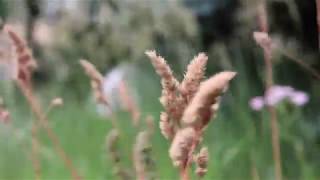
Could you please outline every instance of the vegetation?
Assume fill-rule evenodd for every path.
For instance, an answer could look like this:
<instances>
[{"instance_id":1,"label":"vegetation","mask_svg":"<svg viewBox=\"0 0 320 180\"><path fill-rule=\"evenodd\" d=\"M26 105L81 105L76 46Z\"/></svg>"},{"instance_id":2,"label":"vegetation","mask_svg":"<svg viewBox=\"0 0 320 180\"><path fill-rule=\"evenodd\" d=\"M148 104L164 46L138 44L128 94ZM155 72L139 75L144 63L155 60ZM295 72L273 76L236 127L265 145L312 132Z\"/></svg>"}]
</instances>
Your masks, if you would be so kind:
<instances>
[{"instance_id":1,"label":"vegetation","mask_svg":"<svg viewBox=\"0 0 320 180\"><path fill-rule=\"evenodd\" d=\"M216 6L210 4L210 11L189 0L175 2L167 1L148 1L144 2L104 0L98 1L75 1L74 6L80 9L60 10L52 14L53 5L45 1L28 1L24 6L14 6L15 2L0 1L0 15L6 24L0 34L0 142L0 179L194 179L306 179L315 180L320 178L319 139L319 107L318 34L316 15L316 1L278 1L253 1L249 0L233 1L217 1ZM130 67L134 71L124 70L124 76L117 77L120 81L109 81L99 72L111 72L123 66ZM27 20L20 17L22 13L33 13ZM153 52L146 49L156 49L164 58ZM227 13L230 20L222 19ZM206 52L194 57L200 51ZM283 12L283 16L279 17L279 11ZM221 29L227 30L222 35ZM25 11L14 11L20 8ZM228 90L222 95L228 85ZM110 86L112 93L108 93Z\"/></svg>"}]
</instances>

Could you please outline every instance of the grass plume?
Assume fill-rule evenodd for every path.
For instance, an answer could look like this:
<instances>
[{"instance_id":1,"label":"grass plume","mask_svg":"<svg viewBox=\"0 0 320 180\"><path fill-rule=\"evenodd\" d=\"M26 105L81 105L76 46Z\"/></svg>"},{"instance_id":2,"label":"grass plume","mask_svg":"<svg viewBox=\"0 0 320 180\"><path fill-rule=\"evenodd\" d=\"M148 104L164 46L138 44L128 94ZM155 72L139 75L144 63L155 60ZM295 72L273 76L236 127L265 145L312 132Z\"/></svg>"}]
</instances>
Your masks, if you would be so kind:
<instances>
[{"instance_id":1,"label":"grass plume","mask_svg":"<svg viewBox=\"0 0 320 180\"><path fill-rule=\"evenodd\" d=\"M205 81L201 82L204 77L204 72L208 57L203 53L201 53L195 57L188 67L188 69L184 79L178 89L174 85L179 84L173 75L173 74L166 62L162 57L156 55L155 51L147 51L146 53L149 57L156 71L161 78L162 92L167 92L168 84L172 85L170 97L167 97L167 93L162 93L162 96L160 100L166 111L161 113L160 118L160 128L163 135L168 139L172 141L169 153L170 156L174 165L175 166L180 168L180 178L184 180L188 180L189 176L188 169L194 161L194 152L201 142L203 133L212 116L215 115L219 107L220 97L226 90L231 79L233 79L236 74L235 72L223 72L219 73ZM196 173L200 176L205 175L207 161L202 163L198 163L199 167ZM201 159L204 160L204 156L208 156L203 149ZM163 98L172 100L167 103L163 103ZM167 108L174 105L176 109Z\"/></svg>"},{"instance_id":2,"label":"grass plume","mask_svg":"<svg viewBox=\"0 0 320 180\"><path fill-rule=\"evenodd\" d=\"M22 93L25 97L30 107L38 122L33 122L34 126L38 124L45 129L50 140L52 141L54 148L59 156L63 161L65 165L70 171L73 178L77 180L82 179L74 167L71 160L68 156L63 149L59 140L56 134L54 133L49 124L49 121L42 109L41 106L33 92L32 84L31 80L33 71L37 66L37 64L30 50L27 46L25 42L16 32L12 30L10 26L5 26L4 30L8 35L16 49L18 72L15 82ZM33 129L33 139L35 143L36 141L37 133ZM38 174L39 170L36 170Z\"/></svg>"}]
</instances>

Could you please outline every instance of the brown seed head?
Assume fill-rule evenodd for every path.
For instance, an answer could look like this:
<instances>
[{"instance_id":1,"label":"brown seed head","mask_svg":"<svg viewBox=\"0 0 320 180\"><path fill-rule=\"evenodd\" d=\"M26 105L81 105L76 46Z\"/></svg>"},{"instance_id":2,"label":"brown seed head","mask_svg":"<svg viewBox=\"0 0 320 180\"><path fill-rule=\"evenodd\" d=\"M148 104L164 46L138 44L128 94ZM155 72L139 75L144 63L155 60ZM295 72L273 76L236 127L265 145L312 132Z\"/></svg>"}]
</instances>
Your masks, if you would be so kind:
<instances>
[{"instance_id":1,"label":"brown seed head","mask_svg":"<svg viewBox=\"0 0 320 180\"><path fill-rule=\"evenodd\" d=\"M173 75L173 73L171 69L164 59L160 56L157 56L155 51L146 51L146 55L150 58L151 62L155 69L157 73L161 78L162 90L162 95L160 99L161 104L162 104L169 116L176 120L180 119L179 118L179 112L178 114L179 109L177 106L177 95L178 87L179 83Z\"/></svg>"},{"instance_id":2,"label":"brown seed head","mask_svg":"<svg viewBox=\"0 0 320 180\"><path fill-rule=\"evenodd\" d=\"M85 60L80 60L80 64L83 68L91 80L91 85L95 98L96 102L100 104L108 105L107 99L103 91L103 77L99 72L94 65L89 62Z\"/></svg>"},{"instance_id":3,"label":"brown seed head","mask_svg":"<svg viewBox=\"0 0 320 180\"><path fill-rule=\"evenodd\" d=\"M186 74L183 81L182 82L179 89L182 96L185 100L186 103L188 103L193 97L197 91L199 87L201 81L204 77L205 71L205 67L207 63L208 57L203 53L199 53L199 55L194 57L194 58L188 66Z\"/></svg>"},{"instance_id":4,"label":"brown seed head","mask_svg":"<svg viewBox=\"0 0 320 180\"><path fill-rule=\"evenodd\" d=\"M216 113L216 111L212 106L217 103L218 103L219 99L218 97L225 91L230 81L237 74L234 72L222 72L215 75L209 79L201 83L200 87L198 91L185 111L182 118L182 123L186 126L190 125L196 128L196 129L200 128L201 129L205 127L208 123L212 115Z\"/></svg>"},{"instance_id":5,"label":"brown seed head","mask_svg":"<svg viewBox=\"0 0 320 180\"><path fill-rule=\"evenodd\" d=\"M9 37L16 49L17 60L18 72L17 79L26 85L30 86L31 80L31 76L34 69L37 68L37 64L33 57L31 50L28 47L25 42L16 32L12 30L10 26L5 26L4 30L8 35Z\"/></svg>"}]
</instances>

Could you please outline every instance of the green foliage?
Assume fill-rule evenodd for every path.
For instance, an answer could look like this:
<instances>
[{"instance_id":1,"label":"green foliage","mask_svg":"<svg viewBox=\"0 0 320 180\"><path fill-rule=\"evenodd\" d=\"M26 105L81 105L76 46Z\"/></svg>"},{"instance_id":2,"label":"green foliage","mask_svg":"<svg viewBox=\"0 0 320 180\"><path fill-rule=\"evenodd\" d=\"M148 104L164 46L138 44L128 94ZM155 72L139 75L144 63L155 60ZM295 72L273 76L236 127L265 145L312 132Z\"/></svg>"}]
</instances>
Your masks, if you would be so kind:
<instances>
[{"instance_id":1,"label":"green foliage","mask_svg":"<svg viewBox=\"0 0 320 180\"><path fill-rule=\"evenodd\" d=\"M199 46L195 22L190 12L179 4L170 2L154 1L145 1L145 3L133 1L113 1L99 2L99 8L93 17L86 20L65 17L61 23L57 26L54 46L44 59L48 60L49 69L53 68L58 70L57 75L66 74L61 80L69 87L79 89L83 89L82 85L83 77L82 72L77 66L79 58L83 58L87 59L97 66L102 72L112 67L120 62L127 61L134 62L147 60L144 53L147 49L156 49L164 56L168 59L175 60L170 62L175 67L178 72L183 72L182 69L193 55L197 52ZM78 12L81 14L87 14L84 12ZM60 68L62 73L58 73ZM58 67L64 66L64 69Z\"/></svg>"},{"instance_id":2,"label":"green foliage","mask_svg":"<svg viewBox=\"0 0 320 180\"><path fill-rule=\"evenodd\" d=\"M4 19L7 15L8 11L7 13L7 0L0 0L0 19ZM1 21L0 23L1 25Z\"/></svg>"}]
</instances>

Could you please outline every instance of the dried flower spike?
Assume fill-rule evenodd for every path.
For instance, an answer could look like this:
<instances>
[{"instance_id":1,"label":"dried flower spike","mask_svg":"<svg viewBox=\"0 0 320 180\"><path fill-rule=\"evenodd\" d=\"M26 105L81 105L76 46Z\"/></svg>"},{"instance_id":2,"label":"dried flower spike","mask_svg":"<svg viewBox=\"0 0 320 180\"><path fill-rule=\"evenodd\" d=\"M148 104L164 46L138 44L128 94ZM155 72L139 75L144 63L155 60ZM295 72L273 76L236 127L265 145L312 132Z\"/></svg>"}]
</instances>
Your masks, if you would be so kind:
<instances>
[{"instance_id":1,"label":"dried flower spike","mask_svg":"<svg viewBox=\"0 0 320 180\"><path fill-rule=\"evenodd\" d=\"M14 31L8 26L5 26L4 30L8 35L16 49L17 64L18 74L15 82L25 97L38 122L46 131L48 136L53 143L53 145L57 153L64 162L66 166L70 171L72 175L73 179L80 180L81 178L76 170L75 170L71 161L63 149L58 138L49 125L49 121L46 115L42 110L41 106L37 99L34 95L32 87L31 79L33 70L37 67L37 63L34 59L30 49L28 47L23 39Z\"/></svg>"},{"instance_id":2,"label":"dried flower spike","mask_svg":"<svg viewBox=\"0 0 320 180\"><path fill-rule=\"evenodd\" d=\"M146 51L146 55L150 58L151 62L155 69L157 73L161 78L162 90L162 95L160 99L160 101L166 110L170 117L173 117L173 119L180 119L176 116L178 116L177 100L177 95L178 87L179 83L173 75L173 73L171 69L164 59L160 56L157 56L155 51Z\"/></svg>"},{"instance_id":3,"label":"dried flower spike","mask_svg":"<svg viewBox=\"0 0 320 180\"><path fill-rule=\"evenodd\" d=\"M117 146L119 138L119 134L117 130L114 129L110 131L106 138L106 143L107 153L109 157L110 157L113 164L113 168L114 174L118 176L120 180L127 180L131 179L131 178L128 172L124 170L121 166L121 159L119 150Z\"/></svg>"},{"instance_id":4,"label":"dried flower spike","mask_svg":"<svg viewBox=\"0 0 320 180\"><path fill-rule=\"evenodd\" d=\"M95 97L97 103L101 104L108 105L108 102L106 97L104 93L103 92L103 77L99 72L94 65L89 62L85 60L80 60L80 63L83 68L88 76L89 76L91 80L91 84Z\"/></svg>"},{"instance_id":5,"label":"dried flower spike","mask_svg":"<svg viewBox=\"0 0 320 180\"><path fill-rule=\"evenodd\" d=\"M155 179L155 173L154 175L155 166L155 162L152 158L151 151L152 153L152 147L150 141L150 133L147 129L147 131L143 131L138 134L136 140L136 142L134 146L133 155L134 161L137 177L137 179L141 180L148 179Z\"/></svg>"},{"instance_id":6,"label":"dried flower spike","mask_svg":"<svg viewBox=\"0 0 320 180\"><path fill-rule=\"evenodd\" d=\"M180 175L182 180L189 180L188 169L192 162L193 158L193 153L202 140L202 135L205 128L209 122L212 116L215 116L218 109L221 98L220 97L226 90L230 80L237 74L234 72L222 72L201 83L204 76L205 67L207 63L208 57L203 53L201 53L193 59L193 61L189 64L187 72L183 81L177 90L177 80L173 77L172 72L162 57L156 55L154 51L147 51L146 53L150 58L153 65L161 79L163 89L160 100L166 111L160 114L160 126L161 132L167 139L172 140L172 143L169 152L169 154L175 166L180 167ZM208 156L207 149L203 149L197 160L198 165L197 174L202 177L206 172L207 158Z\"/></svg>"},{"instance_id":7,"label":"dried flower spike","mask_svg":"<svg viewBox=\"0 0 320 180\"><path fill-rule=\"evenodd\" d=\"M224 91L225 91L228 86L229 82L236 74L235 72L222 72L215 75L201 84L199 89L195 96L192 100L187 108L186 108L182 118L182 123L186 126L190 126L201 129L205 127L208 123L212 115L216 114L216 109L211 107L216 107L215 104L219 103L219 98Z\"/></svg>"},{"instance_id":8,"label":"dried flower spike","mask_svg":"<svg viewBox=\"0 0 320 180\"><path fill-rule=\"evenodd\" d=\"M185 102L189 102L193 97L197 91L199 87L200 83L204 77L205 71L205 67L207 63L208 57L203 53L199 53L199 55L194 57L194 58L188 66L186 74L183 81L182 82L179 89L182 96L185 100Z\"/></svg>"},{"instance_id":9,"label":"dried flower spike","mask_svg":"<svg viewBox=\"0 0 320 180\"><path fill-rule=\"evenodd\" d=\"M28 86L30 86L32 73L35 68L37 68L37 64L33 57L31 50L28 47L23 39L14 31L9 27L11 26L5 26L5 31L8 35L16 49L18 71L17 80L18 80Z\"/></svg>"}]
</instances>

